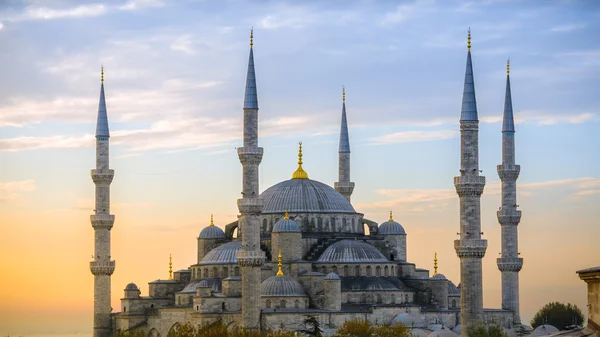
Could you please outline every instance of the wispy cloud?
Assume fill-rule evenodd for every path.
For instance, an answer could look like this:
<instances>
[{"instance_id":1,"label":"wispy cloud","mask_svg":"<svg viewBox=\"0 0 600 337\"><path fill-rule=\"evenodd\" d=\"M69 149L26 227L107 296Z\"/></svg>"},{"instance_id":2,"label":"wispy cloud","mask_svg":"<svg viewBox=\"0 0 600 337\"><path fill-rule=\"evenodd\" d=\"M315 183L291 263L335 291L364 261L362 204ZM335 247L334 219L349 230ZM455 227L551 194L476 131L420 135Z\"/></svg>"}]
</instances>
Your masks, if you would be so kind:
<instances>
[{"instance_id":1,"label":"wispy cloud","mask_svg":"<svg viewBox=\"0 0 600 337\"><path fill-rule=\"evenodd\" d=\"M379 145L397 143L419 142L424 141L442 140L447 139L455 138L459 133L455 130L441 130L437 131L411 131L399 132L391 134L371 138L370 141L372 145Z\"/></svg>"},{"instance_id":2,"label":"wispy cloud","mask_svg":"<svg viewBox=\"0 0 600 337\"><path fill-rule=\"evenodd\" d=\"M0 202L5 201L17 199L20 193L25 192L30 192L36 190L36 185L34 180L28 178L28 180L8 182L3 182L5 183L0 182Z\"/></svg>"},{"instance_id":3,"label":"wispy cloud","mask_svg":"<svg viewBox=\"0 0 600 337\"><path fill-rule=\"evenodd\" d=\"M416 0L410 3L405 3L398 5L394 11L386 13L380 24L384 26L391 26L413 18L417 16L421 11L433 8L434 0Z\"/></svg>"},{"instance_id":4,"label":"wispy cloud","mask_svg":"<svg viewBox=\"0 0 600 337\"><path fill-rule=\"evenodd\" d=\"M193 46L194 43L192 39L192 35L186 35L188 34L177 37L173 42L170 47L173 50L182 52L190 55L195 53Z\"/></svg>"},{"instance_id":5,"label":"wispy cloud","mask_svg":"<svg viewBox=\"0 0 600 337\"><path fill-rule=\"evenodd\" d=\"M568 24L564 25L556 26L550 29L551 32L570 32L572 31L581 29L585 27L587 25L583 24Z\"/></svg>"},{"instance_id":6,"label":"wispy cloud","mask_svg":"<svg viewBox=\"0 0 600 337\"><path fill-rule=\"evenodd\" d=\"M127 1L124 5L118 6L118 9L123 10L140 10L146 8L161 7L165 5L164 1L158 0L129 0L131 1Z\"/></svg>"},{"instance_id":7,"label":"wispy cloud","mask_svg":"<svg viewBox=\"0 0 600 337\"><path fill-rule=\"evenodd\" d=\"M107 7L102 4L87 4L75 7L63 9L56 9L45 7L30 6L26 8L22 19L47 20L67 18L79 18L99 16L105 14L107 11Z\"/></svg>"},{"instance_id":8,"label":"wispy cloud","mask_svg":"<svg viewBox=\"0 0 600 337\"><path fill-rule=\"evenodd\" d=\"M92 146L94 139L93 135L89 134L81 137L61 136L61 135L46 137L20 137L5 139L0 139L0 152L15 152L20 151L41 149L60 148L78 148Z\"/></svg>"}]
</instances>

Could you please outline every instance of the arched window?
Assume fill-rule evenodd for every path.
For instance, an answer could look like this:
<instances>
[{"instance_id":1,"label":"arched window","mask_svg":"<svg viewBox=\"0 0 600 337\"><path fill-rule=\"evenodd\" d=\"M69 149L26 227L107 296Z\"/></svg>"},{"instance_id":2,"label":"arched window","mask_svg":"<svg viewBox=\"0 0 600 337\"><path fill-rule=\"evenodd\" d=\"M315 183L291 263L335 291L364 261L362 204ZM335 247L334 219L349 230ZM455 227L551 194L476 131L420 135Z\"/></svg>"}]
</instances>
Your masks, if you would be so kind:
<instances>
[{"instance_id":1,"label":"arched window","mask_svg":"<svg viewBox=\"0 0 600 337\"><path fill-rule=\"evenodd\" d=\"M347 294L346 299L346 303L352 303L351 295L349 294Z\"/></svg>"},{"instance_id":2,"label":"arched window","mask_svg":"<svg viewBox=\"0 0 600 337\"><path fill-rule=\"evenodd\" d=\"M388 266L385 266L384 269L384 276L389 276L389 270Z\"/></svg>"},{"instance_id":3,"label":"arched window","mask_svg":"<svg viewBox=\"0 0 600 337\"><path fill-rule=\"evenodd\" d=\"M150 304L152 305L149 307L154 308L154 304Z\"/></svg>"},{"instance_id":4,"label":"arched window","mask_svg":"<svg viewBox=\"0 0 600 337\"><path fill-rule=\"evenodd\" d=\"M336 220L333 216L331 219L331 231L335 232L336 230Z\"/></svg>"},{"instance_id":5,"label":"arched window","mask_svg":"<svg viewBox=\"0 0 600 337\"><path fill-rule=\"evenodd\" d=\"M321 232L323 231L323 219L320 217L318 217L318 231Z\"/></svg>"},{"instance_id":6,"label":"arched window","mask_svg":"<svg viewBox=\"0 0 600 337\"><path fill-rule=\"evenodd\" d=\"M342 231L346 232L347 230L348 232L347 227L347 223L346 218L342 218Z\"/></svg>"},{"instance_id":7,"label":"arched window","mask_svg":"<svg viewBox=\"0 0 600 337\"><path fill-rule=\"evenodd\" d=\"M333 266L332 270L334 271L332 272L338 274L338 271L337 266Z\"/></svg>"},{"instance_id":8,"label":"arched window","mask_svg":"<svg viewBox=\"0 0 600 337\"><path fill-rule=\"evenodd\" d=\"M294 304L295 306L295 308L299 308L299 301L300 300L296 299Z\"/></svg>"},{"instance_id":9,"label":"arched window","mask_svg":"<svg viewBox=\"0 0 600 337\"><path fill-rule=\"evenodd\" d=\"M391 304L395 304L396 302L396 298L395 294L392 294L391 297Z\"/></svg>"},{"instance_id":10,"label":"arched window","mask_svg":"<svg viewBox=\"0 0 600 337\"><path fill-rule=\"evenodd\" d=\"M376 276L379 276L377 277L381 276L381 268L382 267L378 266L376 268Z\"/></svg>"},{"instance_id":11,"label":"arched window","mask_svg":"<svg viewBox=\"0 0 600 337\"><path fill-rule=\"evenodd\" d=\"M234 268L234 275L236 276L240 276L240 274L239 267L237 266L235 267Z\"/></svg>"},{"instance_id":12,"label":"arched window","mask_svg":"<svg viewBox=\"0 0 600 337\"><path fill-rule=\"evenodd\" d=\"M223 269L223 278L225 278L229 277L228 269L229 268L225 267Z\"/></svg>"},{"instance_id":13,"label":"arched window","mask_svg":"<svg viewBox=\"0 0 600 337\"><path fill-rule=\"evenodd\" d=\"M196 311L199 311L199 306L197 304L196 309Z\"/></svg>"},{"instance_id":14,"label":"arched window","mask_svg":"<svg viewBox=\"0 0 600 337\"><path fill-rule=\"evenodd\" d=\"M182 300L181 302L181 297L182 296L178 297L178 305L181 305Z\"/></svg>"},{"instance_id":15,"label":"arched window","mask_svg":"<svg viewBox=\"0 0 600 337\"><path fill-rule=\"evenodd\" d=\"M381 304L382 302L382 298L381 294L377 294L376 297L376 303Z\"/></svg>"},{"instance_id":16,"label":"arched window","mask_svg":"<svg viewBox=\"0 0 600 337\"><path fill-rule=\"evenodd\" d=\"M195 279L195 269L192 269L192 279Z\"/></svg>"},{"instance_id":17,"label":"arched window","mask_svg":"<svg viewBox=\"0 0 600 337\"><path fill-rule=\"evenodd\" d=\"M327 274L327 268L325 266L321 266L321 273L326 274Z\"/></svg>"},{"instance_id":18,"label":"arched window","mask_svg":"<svg viewBox=\"0 0 600 337\"><path fill-rule=\"evenodd\" d=\"M266 300L266 308L271 308L271 300Z\"/></svg>"},{"instance_id":19,"label":"arched window","mask_svg":"<svg viewBox=\"0 0 600 337\"><path fill-rule=\"evenodd\" d=\"M396 276L395 272L394 271L394 266L391 266L391 276Z\"/></svg>"},{"instance_id":20,"label":"arched window","mask_svg":"<svg viewBox=\"0 0 600 337\"><path fill-rule=\"evenodd\" d=\"M371 276L371 266L367 266L366 269L366 276Z\"/></svg>"},{"instance_id":21,"label":"arched window","mask_svg":"<svg viewBox=\"0 0 600 337\"><path fill-rule=\"evenodd\" d=\"M343 276L348 277L349 275L349 269L347 265L343 267Z\"/></svg>"},{"instance_id":22,"label":"arched window","mask_svg":"<svg viewBox=\"0 0 600 337\"><path fill-rule=\"evenodd\" d=\"M218 272L218 271L217 267L213 267L212 270L212 277L216 278L219 277Z\"/></svg>"},{"instance_id":23,"label":"arched window","mask_svg":"<svg viewBox=\"0 0 600 337\"><path fill-rule=\"evenodd\" d=\"M123 312L126 312L126 307L124 305L123 310Z\"/></svg>"},{"instance_id":24,"label":"arched window","mask_svg":"<svg viewBox=\"0 0 600 337\"><path fill-rule=\"evenodd\" d=\"M367 303L367 298L366 294L361 294L360 298L360 302L364 304L365 303Z\"/></svg>"},{"instance_id":25,"label":"arched window","mask_svg":"<svg viewBox=\"0 0 600 337\"><path fill-rule=\"evenodd\" d=\"M222 302L221 309L222 311L226 311L226 309L225 302Z\"/></svg>"},{"instance_id":26,"label":"arched window","mask_svg":"<svg viewBox=\"0 0 600 337\"><path fill-rule=\"evenodd\" d=\"M267 229L268 224L268 220L265 218L264 217L262 224L262 229L261 231L266 233L267 231L268 233L268 227Z\"/></svg>"},{"instance_id":27,"label":"arched window","mask_svg":"<svg viewBox=\"0 0 600 337\"><path fill-rule=\"evenodd\" d=\"M374 295L371 294L367 295L367 303L371 304L375 301L373 301L373 296Z\"/></svg>"},{"instance_id":28,"label":"arched window","mask_svg":"<svg viewBox=\"0 0 600 337\"><path fill-rule=\"evenodd\" d=\"M280 305L281 308L286 308L286 302L285 300L281 300Z\"/></svg>"},{"instance_id":29,"label":"arched window","mask_svg":"<svg viewBox=\"0 0 600 337\"><path fill-rule=\"evenodd\" d=\"M360 276L360 266L356 265L358 266L355 266L355 276Z\"/></svg>"},{"instance_id":30,"label":"arched window","mask_svg":"<svg viewBox=\"0 0 600 337\"><path fill-rule=\"evenodd\" d=\"M407 294L405 294L405 302L408 303L409 303L409 295Z\"/></svg>"},{"instance_id":31,"label":"arched window","mask_svg":"<svg viewBox=\"0 0 600 337\"><path fill-rule=\"evenodd\" d=\"M352 228L352 232L357 232L355 219L353 218L352 217L351 224Z\"/></svg>"},{"instance_id":32,"label":"arched window","mask_svg":"<svg viewBox=\"0 0 600 337\"><path fill-rule=\"evenodd\" d=\"M456 308L456 300L452 300L452 307L455 308Z\"/></svg>"},{"instance_id":33,"label":"arched window","mask_svg":"<svg viewBox=\"0 0 600 337\"><path fill-rule=\"evenodd\" d=\"M208 268L204 268L203 272L203 276L204 278L208 278L209 277L208 274Z\"/></svg>"}]
</instances>

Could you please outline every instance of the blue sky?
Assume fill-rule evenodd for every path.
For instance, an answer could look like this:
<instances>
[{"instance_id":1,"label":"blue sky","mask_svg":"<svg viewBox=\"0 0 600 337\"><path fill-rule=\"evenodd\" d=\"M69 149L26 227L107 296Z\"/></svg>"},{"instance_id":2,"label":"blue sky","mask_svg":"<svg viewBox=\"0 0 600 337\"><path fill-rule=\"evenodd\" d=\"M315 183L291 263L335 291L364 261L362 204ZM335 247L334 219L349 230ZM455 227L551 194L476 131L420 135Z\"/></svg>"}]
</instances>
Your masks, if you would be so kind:
<instances>
[{"instance_id":1,"label":"blue sky","mask_svg":"<svg viewBox=\"0 0 600 337\"><path fill-rule=\"evenodd\" d=\"M592 247L592 255L574 254L600 234L597 224L600 193L599 131L600 121L600 3L593 1L530 1L508 0L466 1L198 1L128 0L99 2L50 0L46 1L4 1L0 7L0 208L6 220L22 226L4 230L4 244L9 246L32 233L42 233L50 224L90 246L92 234L87 218L93 203L93 186L88 174L94 163L94 137L101 63L105 66L106 97L111 131L111 165L116 171L111 194L118 220L115 225L115 254L122 265L132 267L137 262L119 242L128 242L135 231L189 237L189 245L180 245L176 239L161 244L160 256L177 253L182 268L194 262L194 238L213 212L220 227L236 218L242 171L234 149L241 144L242 105L248 56L250 27L254 27L255 59L260 112L260 144L266 149L260 175L262 190L290 177L296 166L297 141L303 141L305 168L311 178L331 184L337 179L337 155L342 85L346 86L352 160L352 180L357 183L352 203L371 220L385 221L390 208L414 238L411 259L428 269L435 249L447 261L447 276L458 279L458 260L452 250L452 238L433 242L429 235L453 235L458 229L458 210L451 178L458 174L458 129L466 56L466 34L471 27L475 83L480 122L480 165L488 182L483 202L483 226L491 246L485 263L488 306L498 306L499 274L494 262L500 232L494 212L500 202L496 166L501 162L500 134L506 76L505 61L510 56L513 105L517 124L517 163L522 166L518 188L523 212L522 243L524 257L523 286L536 290L535 280L555 260L577 255L557 272L565 277L548 281L547 287L567 287L562 300L583 304L585 293L572 271L589 265L600 249ZM164 267L148 262L136 274L122 269L115 274L117 289L136 276L142 285ZM532 316L535 308L552 299L539 294L532 297L524 315ZM558 247L549 257L539 256L541 240ZM39 236L25 245L40 242L48 250L59 249ZM50 219L42 224L32 220L33 216ZM568 246L560 239L572 234Z\"/></svg>"}]
</instances>

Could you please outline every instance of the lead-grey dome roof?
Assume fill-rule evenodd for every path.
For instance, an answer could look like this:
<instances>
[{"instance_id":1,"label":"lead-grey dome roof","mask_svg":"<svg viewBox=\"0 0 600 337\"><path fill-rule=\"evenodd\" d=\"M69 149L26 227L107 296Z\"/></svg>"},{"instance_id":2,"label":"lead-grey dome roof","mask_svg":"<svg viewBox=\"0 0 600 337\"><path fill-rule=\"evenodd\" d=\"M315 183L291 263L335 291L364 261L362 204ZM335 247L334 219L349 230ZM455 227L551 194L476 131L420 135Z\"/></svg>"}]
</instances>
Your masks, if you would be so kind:
<instances>
[{"instance_id":1,"label":"lead-grey dome roof","mask_svg":"<svg viewBox=\"0 0 600 337\"><path fill-rule=\"evenodd\" d=\"M139 290L138 286L134 283L129 283L128 285L127 283L125 290Z\"/></svg>"},{"instance_id":2,"label":"lead-grey dome roof","mask_svg":"<svg viewBox=\"0 0 600 337\"><path fill-rule=\"evenodd\" d=\"M337 242L328 247L318 259L317 262L338 263L352 263L375 262L389 262L382 253L373 246L362 241L352 240L345 239Z\"/></svg>"},{"instance_id":3,"label":"lead-grey dome roof","mask_svg":"<svg viewBox=\"0 0 600 337\"><path fill-rule=\"evenodd\" d=\"M199 235L199 238L206 239L216 239L222 238L226 237L222 229L216 226L212 225L211 225L202 229L202 230Z\"/></svg>"},{"instance_id":4,"label":"lead-grey dome roof","mask_svg":"<svg viewBox=\"0 0 600 337\"><path fill-rule=\"evenodd\" d=\"M434 275L431 278L431 279L436 280L447 280L447 279L444 274L439 273Z\"/></svg>"},{"instance_id":5,"label":"lead-grey dome roof","mask_svg":"<svg viewBox=\"0 0 600 337\"><path fill-rule=\"evenodd\" d=\"M454 285L451 281L448 281L448 295L460 295L460 290L456 287L458 286Z\"/></svg>"},{"instance_id":6,"label":"lead-grey dome roof","mask_svg":"<svg viewBox=\"0 0 600 337\"><path fill-rule=\"evenodd\" d=\"M401 224L392 220L393 221L387 221L381 224L378 229L378 234L387 235L405 235L406 233L404 229Z\"/></svg>"},{"instance_id":7,"label":"lead-grey dome roof","mask_svg":"<svg viewBox=\"0 0 600 337\"><path fill-rule=\"evenodd\" d=\"M335 273L332 272L328 274L325 278L325 280L340 280L340 277Z\"/></svg>"},{"instance_id":8,"label":"lead-grey dome roof","mask_svg":"<svg viewBox=\"0 0 600 337\"><path fill-rule=\"evenodd\" d=\"M276 297L307 296L304 291L303 287L297 281L292 278L288 276L273 276L268 278L261 283L261 296Z\"/></svg>"},{"instance_id":9,"label":"lead-grey dome roof","mask_svg":"<svg viewBox=\"0 0 600 337\"><path fill-rule=\"evenodd\" d=\"M544 336L553 334L560 331L557 328L551 325L545 324L546 325L541 325L535 328L531 334L530 337Z\"/></svg>"},{"instance_id":10,"label":"lead-grey dome roof","mask_svg":"<svg viewBox=\"0 0 600 337\"><path fill-rule=\"evenodd\" d=\"M429 337L458 337L459 335L452 331L444 327L440 328L442 329L437 330L430 334L429 333Z\"/></svg>"},{"instance_id":11,"label":"lead-grey dome roof","mask_svg":"<svg viewBox=\"0 0 600 337\"><path fill-rule=\"evenodd\" d=\"M236 253L242 250L241 245L241 241L232 241L224 244L215 248L205 255L199 264L201 265L214 264L238 264Z\"/></svg>"},{"instance_id":12,"label":"lead-grey dome roof","mask_svg":"<svg viewBox=\"0 0 600 337\"><path fill-rule=\"evenodd\" d=\"M300 233L301 232L300 228L296 222L292 220L283 218L282 219L276 222L274 226L272 231L273 233L290 232L296 232Z\"/></svg>"},{"instance_id":13,"label":"lead-grey dome roof","mask_svg":"<svg viewBox=\"0 0 600 337\"><path fill-rule=\"evenodd\" d=\"M264 202L262 213L284 213L287 209L290 213L313 212L342 213L356 213L353 207L347 199L334 189L327 185L317 181L308 179L291 179L277 184L262 192L261 196Z\"/></svg>"}]
</instances>

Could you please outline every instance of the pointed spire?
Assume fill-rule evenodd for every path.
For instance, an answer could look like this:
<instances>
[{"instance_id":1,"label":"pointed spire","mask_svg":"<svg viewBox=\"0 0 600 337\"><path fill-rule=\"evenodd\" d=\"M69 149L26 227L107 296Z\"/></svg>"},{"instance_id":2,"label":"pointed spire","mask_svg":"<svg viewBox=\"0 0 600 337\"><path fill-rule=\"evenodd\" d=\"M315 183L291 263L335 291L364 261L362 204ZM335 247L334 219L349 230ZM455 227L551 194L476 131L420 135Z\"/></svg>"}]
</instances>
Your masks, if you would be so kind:
<instances>
[{"instance_id":1,"label":"pointed spire","mask_svg":"<svg viewBox=\"0 0 600 337\"><path fill-rule=\"evenodd\" d=\"M461 120L466 121L477 121L478 119L473 74L471 55L471 33L469 27L468 36L468 50L466 66L464 85L462 104L461 113Z\"/></svg>"},{"instance_id":2,"label":"pointed spire","mask_svg":"<svg viewBox=\"0 0 600 337\"><path fill-rule=\"evenodd\" d=\"M250 35L250 47L247 77L245 92L244 109L258 109L258 103L256 83L256 79L254 66L253 49L253 28Z\"/></svg>"},{"instance_id":3,"label":"pointed spire","mask_svg":"<svg viewBox=\"0 0 600 337\"><path fill-rule=\"evenodd\" d=\"M438 264L437 263L438 259L437 261L437 252L435 252L434 255L434 275L437 275Z\"/></svg>"},{"instance_id":4,"label":"pointed spire","mask_svg":"<svg viewBox=\"0 0 600 337\"><path fill-rule=\"evenodd\" d=\"M101 87L97 119L96 138L106 138L110 137L108 123L107 112L105 100L104 85L104 69L102 65L101 70Z\"/></svg>"},{"instance_id":5,"label":"pointed spire","mask_svg":"<svg viewBox=\"0 0 600 337\"><path fill-rule=\"evenodd\" d=\"M277 276L282 277L280 276L284 276L283 272L282 271L282 260L281 249L279 249L278 254L278 271L276 275Z\"/></svg>"},{"instance_id":6,"label":"pointed spire","mask_svg":"<svg viewBox=\"0 0 600 337\"><path fill-rule=\"evenodd\" d=\"M298 166L297 170L293 173L292 178L293 179L308 179L308 173L303 170L302 163L303 165L302 158L303 154L302 153L302 142L299 142L298 162Z\"/></svg>"},{"instance_id":7,"label":"pointed spire","mask_svg":"<svg viewBox=\"0 0 600 337\"><path fill-rule=\"evenodd\" d=\"M211 214L210 222L210 226L214 226L213 218L213 214Z\"/></svg>"},{"instance_id":8,"label":"pointed spire","mask_svg":"<svg viewBox=\"0 0 600 337\"><path fill-rule=\"evenodd\" d=\"M348 130L346 112L346 107L345 103L346 99L345 87L343 87L343 92L342 99L343 105L342 110L342 114L340 134L339 153L350 153L349 137Z\"/></svg>"},{"instance_id":9,"label":"pointed spire","mask_svg":"<svg viewBox=\"0 0 600 337\"><path fill-rule=\"evenodd\" d=\"M170 253L169 260L169 280L173 280L172 273L172 257Z\"/></svg>"},{"instance_id":10,"label":"pointed spire","mask_svg":"<svg viewBox=\"0 0 600 337\"><path fill-rule=\"evenodd\" d=\"M393 215L391 210L390 213L389 222L393 222L394 220L393 219Z\"/></svg>"},{"instance_id":11,"label":"pointed spire","mask_svg":"<svg viewBox=\"0 0 600 337\"><path fill-rule=\"evenodd\" d=\"M505 99L504 112L503 119L502 132L515 132L514 123L514 119L513 114L511 93L510 82L510 59L507 60L506 70L507 74L506 85Z\"/></svg>"}]
</instances>

